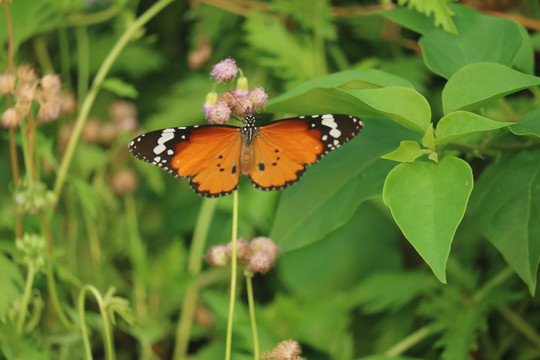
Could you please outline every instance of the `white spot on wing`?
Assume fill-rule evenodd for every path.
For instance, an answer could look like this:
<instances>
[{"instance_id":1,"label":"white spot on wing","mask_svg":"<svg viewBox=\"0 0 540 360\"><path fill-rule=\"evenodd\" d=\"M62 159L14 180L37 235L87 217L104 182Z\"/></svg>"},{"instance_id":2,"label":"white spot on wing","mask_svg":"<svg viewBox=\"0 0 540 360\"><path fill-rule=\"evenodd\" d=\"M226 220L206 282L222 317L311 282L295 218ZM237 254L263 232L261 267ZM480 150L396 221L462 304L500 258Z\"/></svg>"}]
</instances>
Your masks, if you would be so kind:
<instances>
[{"instance_id":1,"label":"white spot on wing","mask_svg":"<svg viewBox=\"0 0 540 360\"><path fill-rule=\"evenodd\" d=\"M157 145L153 150L153 152L157 155L161 154L162 152L166 150L166 149L165 145L161 144Z\"/></svg>"},{"instance_id":2,"label":"white spot on wing","mask_svg":"<svg viewBox=\"0 0 540 360\"><path fill-rule=\"evenodd\" d=\"M333 128L329 133L332 137L337 138L341 136L341 130L340 132L337 128Z\"/></svg>"}]
</instances>

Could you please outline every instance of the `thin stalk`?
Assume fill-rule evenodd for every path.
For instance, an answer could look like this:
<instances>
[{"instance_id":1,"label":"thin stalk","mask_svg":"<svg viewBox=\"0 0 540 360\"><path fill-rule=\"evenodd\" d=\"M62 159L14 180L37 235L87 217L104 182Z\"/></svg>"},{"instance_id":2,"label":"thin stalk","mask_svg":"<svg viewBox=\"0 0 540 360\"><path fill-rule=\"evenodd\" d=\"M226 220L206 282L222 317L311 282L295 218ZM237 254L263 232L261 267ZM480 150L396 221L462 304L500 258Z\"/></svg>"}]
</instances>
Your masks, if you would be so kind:
<instances>
[{"instance_id":1,"label":"thin stalk","mask_svg":"<svg viewBox=\"0 0 540 360\"><path fill-rule=\"evenodd\" d=\"M511 324L528 339L538 348L540 349L540 336L532 326L528 323L518 314L508 307L506 306L501 306L497 309L507 321Z\"/></svg>"},{"instance_id":2,"label":"thin stalk","mask_svg":"<svg viewBox=\"0 0 540 360\"><path fill-rule=\"evenodd\" d=\"M23 295L21 306L18 316L17 327L17 332L19 335L22 334L23 329L24 321L26 317L28 305L30 300L31 292L35 274L35 269L34 265L31 261L28 265L28 269L25 288Z\"/></svg>"},{"instance_id":3,"label":"thin stalk","mask_svg":"<svg viewBox=\"0 0 540 360\"><path fill-rule=\"evenodd\" d=\"M88 35L86 27L77 27L75 32L77 41L78 74L78 80L77 98L82 99L86 98L88 88L89 76L89 42Z\"/></svg>"},{"instance_id":4,"label":"thin stalk","mask_svg":"<svg viewBox=\"0 0 540 360\"><path fill-rule=\"evenodd\" d=\"M78 115L73 132L66 149L64 157L62 159L54 186L54 192L58 198L66 179L67 172L71 162L84 125L101 86L112 65L129 41L138 30L164 8L174 0L159 0L147 10L134 22L129 26L118 40L101 65L83 102Z\"/></svg>"},{"instance_id":5,"label":"thin stalk","mask_svg":"<svg viewBox=\"0 0 540 360\"><path fill-rule=\"evenodd\" d=\"M404 353L406 351L424 339L438 331L438 327L430 325L421 328L416 331L408 336L398 343L391 348L387 350L384 354L388 356L394 357Z\"/></svg>"},{"instance_id":6,"label":"thin stalk","mask_svg":"<svg viewBox=\"0 0 540 360\"><path fill-rule=\"evenodd\" d=\"M247 293L249 309L250 318L254 345L254 360L259 360L259 342L256 321L254 301L253 290L252 283L253 275L254 274L247 270L246 269L245 274L247 289Z\"/></svg>"},{"instance_id":7,"label":"thin stalk","mask_svg":"<svg viewBox=\"0 0 540 360\"><path fill-rule=\"evenodd\" d=\"M72 86L73 86L71 78L71 66L69 48L69 43L66 26L63 26L58 29L58 36L60 57L62 81L67 89L72 90Z\"/></svg>"},{"instance_id":8,"label":"thin stalk","mask_svg":"<svg viewBox=\"0 0 540 360\"><path fill-rule=\"evenodd\" d=\"M198 300L199 287L194 278L200 273L202 266L203 253L211 221L215 212L217 201L213 199L204 198L202 204L194 230L193 239L189 255L187 270L194 280L187 289L182 304L179 321L177 327L173 359L178 360L182 360L187 358L187 352L196 305Z\"/></svg>"},{"instance_id":9,"label":"thin stalk","mask_svg":"<svg viewBox=\"0 0 540 360\"><path fill-rule=\"evenodd\" d=\"M232 234L231 265L231 275L230 298L228 319L226 341L226 353L225 360L231 360L231 355L232 333L233 325L234 311L236 295L237 262L236 256L237 250L237 238L238 228L237 230L238 222L238 191L234 191L233 198L233 213L232 230Z\"/></svg>"},{"instance_id":10,"label":"thin stalk","mask_svg":"<svg viewBox=\"0 0 540 360\"><path fill-rule=\"evenodd\" d=\"M47 46L45 39L41 36L34 38L33 44L35 53L40 67L43 74L52 74L54 71L54 67L48 51Z\"/></svg>"},{"instance_id":11,"label":"thin stalk","mask_svg":"<svg viewBox=\"0 0 540 360\"><path fill-rule=\"evenodd\" d=\"M56 286L52 264L52 261L49 261L47 267L47 284L49 291L49 296L55 310L57 314L59 319L65 328L70 328L71 324L69 320L63 310L60 303Z\"/></svg>"},{"instance_id":12,"label":"thin stalk","mask_svg":"<svg viewBox=\"0 0 540 360\"><path fill-rule=\"evenodd\" d=\"M86 359L93 359L91 349L88 333L85 321L85 296L86 292L91 292L94 296L98 304L103 321L103 334L105 349L106 359L111 360L115 360L115 354L111 334L109 322L103 298L97 289L93 286L89 285L85 285L80 291L78 301L78 308L80 320L81 331L83 339L85 350Z\"/></svg>"}]
</instances>

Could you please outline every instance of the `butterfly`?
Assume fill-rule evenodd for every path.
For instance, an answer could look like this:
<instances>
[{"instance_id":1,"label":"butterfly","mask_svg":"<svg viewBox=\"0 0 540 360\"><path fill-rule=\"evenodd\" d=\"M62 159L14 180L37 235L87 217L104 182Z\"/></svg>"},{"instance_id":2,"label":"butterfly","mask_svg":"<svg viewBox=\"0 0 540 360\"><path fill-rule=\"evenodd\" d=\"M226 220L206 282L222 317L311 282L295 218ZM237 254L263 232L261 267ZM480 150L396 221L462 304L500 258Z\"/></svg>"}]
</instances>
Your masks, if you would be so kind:
<instances>
[{"instance_id":1,"label":"butterfly","mask_svg":"<svg viewBox=\"0 0 540 360\"><path fill-rule=\"evenodd\" d=\"M177 177L190 179L190 185L196 193L208 197L218 197L232 193L238 186L240 174L248 175L255 187L264 190L275 190L282 189L298 181L305 171L307 166L316 162L329 152L339 147L357 135L363 129L363 121L351 115L333 114L303 116L279 120L260 126L255 126L255 117L249 113L243 120L243 127L228 125L200 125L169 128L145 133L132 140L129 145L129 151L137 158L159 167Z\"/></svg>"}]
</instances>

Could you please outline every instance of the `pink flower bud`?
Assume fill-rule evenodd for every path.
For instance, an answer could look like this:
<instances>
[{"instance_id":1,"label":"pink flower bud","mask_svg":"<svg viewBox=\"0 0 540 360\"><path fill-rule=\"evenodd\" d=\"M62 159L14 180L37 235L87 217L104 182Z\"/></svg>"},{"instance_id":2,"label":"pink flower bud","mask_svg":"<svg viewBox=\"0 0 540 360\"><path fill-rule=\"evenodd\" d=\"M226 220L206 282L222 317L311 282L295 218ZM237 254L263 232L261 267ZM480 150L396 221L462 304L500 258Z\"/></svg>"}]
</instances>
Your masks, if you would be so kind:
<instances>
[{"instance_id":1,"label":"pink flower bud","mask_svg":"<svg viewBox=\"0 0 540 360\"><path fill-rule=\"evenodd\" d=\"M15 78L13 74L9 73L3 73L5 74L0 74L0 94L7 94L13 92L13 91L15 87Z\"/></svg>"},{"instance_id":2,"label":"pink flower bud","mask_svg":"<svg viewBox=\"0 0 540 360\"><path fill-rule=\"evenodd\" d=\"M249 260L252 254L252 250L250 245L247 241L242 238L239 238L236 245L237 249L236 257L240 262L247 263ZM227 243L227 254L229 261L232 257L232 242Z\"/></svg>"},{"instance_id":3,"label":"pink flower bud","mask_svg":"<svg viewBox=\"0 0 540 360\"><path fill-rule=\"evenodd\" d=\"M206 261L210 264L217 267L222 267L228 265L227 251L227 247L224 243L219 245L211 246L207 252L205 256Z\"/></svg>"},{"instance_id":4,"label":"pink flower bud","mask_svg":"<svg viewBox=\"0 0 540 360\"><path fill-rule=\"evenodd\" d=\"M60 76L55 74L49 74L44 76L41 80L41 86L44 92L51 95L56 94L58 94L61 88L62 84L60 78Z\"/></svg>"},{"instance_id":5,"label":"pink flower bud","mask_svg":"<svg viewBox=\"0 0 540 360\"><path fill-rule=\"evenodd\" d=\"M206 109L204 109L206 117L211 124L223 124L227 122L230 118L231 114L231 109L226 103L222 101L218 101L214 106Z\"/></svg>"},{"instance_id":6,"label":"pink flower bud","mask_svg":"<svg viewBox=\"0 0 540 360\"><path fill-rule=\"evenodd\" d=\"M5 111L2 115L1 119L2 123L3 128L17 128L20 126L21 120L21 116L19 112L14 108L10 108Z\"/></svg>"},{"instance_id":7,"label":"pink flower bud","mask_svg":"<svg viewBox=\"0 0 540 360\"><path fill-rule=\"evenodd\" d=\"M250 92L248 96L248 99L254 104L257 109L259 108L263 108L265 106L268 99L268 95L265 93L264 88L260 87L257 87Z\"/></svg>"},{"instance_id":8,"label":"pink flower bud","mask_svg":"<svg viewBox=\"0 0 540 360\"><path fill-rule=\"evenodd\" d=\"M216 79L219 83L231 80L235 78L238 70L237 69L236 63L234 59L229 58L222 61L215 65L210 75Z\"/></svg>"}]
</instances>

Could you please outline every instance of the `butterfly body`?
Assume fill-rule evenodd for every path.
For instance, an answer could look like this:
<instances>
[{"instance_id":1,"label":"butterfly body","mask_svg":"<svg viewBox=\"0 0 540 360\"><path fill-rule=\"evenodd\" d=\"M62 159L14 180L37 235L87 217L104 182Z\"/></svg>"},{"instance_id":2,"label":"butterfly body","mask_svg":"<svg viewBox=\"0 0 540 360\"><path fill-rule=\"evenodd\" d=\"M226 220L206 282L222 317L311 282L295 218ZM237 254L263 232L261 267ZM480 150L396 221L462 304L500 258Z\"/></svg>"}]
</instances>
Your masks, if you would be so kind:
<instances>
[{"instance_id":1,"label":"butterfly body","mask_svg":"<svg viewBox=\"0 0 540 360\"><path fill-rule=\"evenodd\" d=\"M228 194L237 188L240 174L249 176L254 186L263 190L275 190L284 188L297 181L305 171L307 165L315 163L327 153L337 148L351 139L362 130L363 122L359 119L349 115L326 114L322 115L305 116L275 121L259 127L255 126L255 118L252 114L245 117L243 127L227 125L207 125L171 128L150 132L133 139L129 146L130 152L137 158L157 166L177 177L189 177L191 186L198 194L209 197L216 197Z\"/></svg>"}]
</instances>

